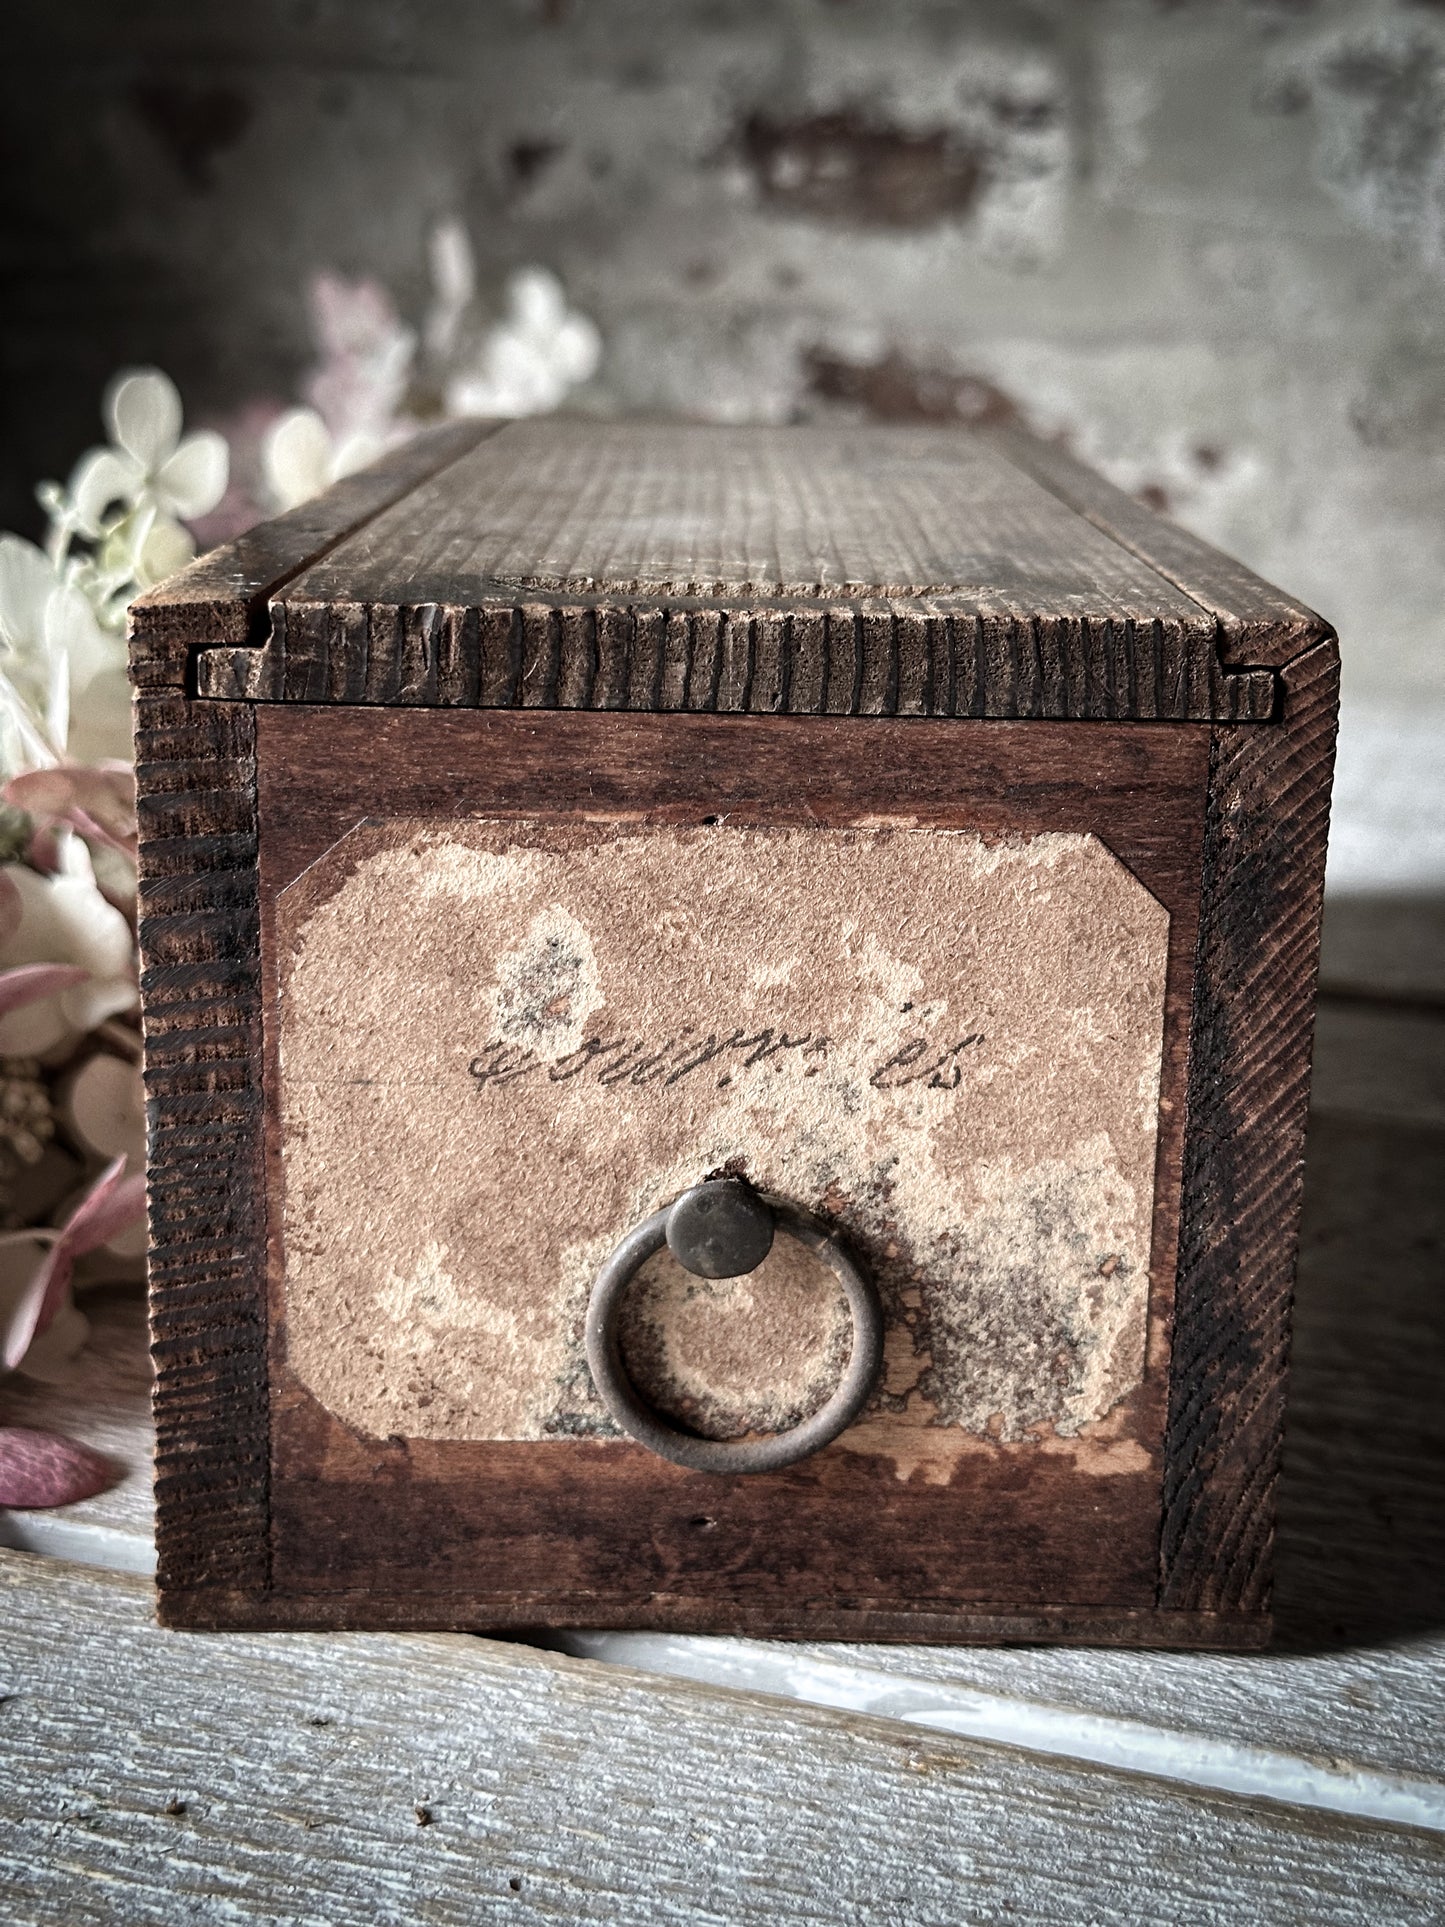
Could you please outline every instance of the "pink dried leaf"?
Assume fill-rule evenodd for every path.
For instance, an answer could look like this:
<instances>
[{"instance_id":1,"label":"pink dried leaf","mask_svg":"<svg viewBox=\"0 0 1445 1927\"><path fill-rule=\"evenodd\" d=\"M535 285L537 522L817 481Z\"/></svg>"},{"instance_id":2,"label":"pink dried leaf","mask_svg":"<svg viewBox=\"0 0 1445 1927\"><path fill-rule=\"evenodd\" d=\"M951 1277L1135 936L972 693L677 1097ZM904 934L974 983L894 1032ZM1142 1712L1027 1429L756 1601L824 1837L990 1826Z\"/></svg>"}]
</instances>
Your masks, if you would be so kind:
<instances>
[{"instance_id":1,"label":"pink dried leaf","mask_svg":"<svg viewBox=\"0 0 1445 1927\"><path fill-rule=\"evenodd\" d=\"M134 831L124 838L116 835L80 807L70 809L61 820L88 842L99 842L115 850L132 861L138 856L138 836Z\"/></svg>"},{"instance_id":2,"label":"pink dried leaf","mask_svg":"<svg viewBox=\"0 0 1445 1927\"><path fill-rule=\"evenodd\" d=\"M0 1016L30 1003L61 992L87 980L91 973L82 966L41 963L14 967L0 972Z\"/></svg>"},{"instance_id":3,"label":"pink dried leaf","mask_svg":"<svg viewBox=\"0 0 1445 1927\"><path fill-rule=\"evenodd\" d=\"M24 854L29 864L43 875L52 876L58 874L62 867L60 848L54 829L48 826L41 826L34 832Z\"/></svg>"},{"instance_id":4,"label":"pink dried leaf","mask_svg":"<svg viewBox=\"0 0 1445 1927\"><path fill-rule=\"evenodd\" d=\"M103 1245L143 1214L145 1207L145 1180L141 1173L124 1176L126 1159L118 1156L107 1168L67 1221L57 1242L68 1249L72 1256L80 1256Z\"/></svg>"},{"instance_id":5,"label":"pink dried leaf","mask_svg":"<svg viewBox=\"0 0 1445 1927\"><path fill-rule=\"evenodd\" d=\"M134 777L128 769L110 761L95 765L67 764L23 773L4 785L5 799L41 824L68 823L85 834L95 834L128 854L134 854L137 832ZM83 822L94 826L88 833Z\"/></svg>"},{"instance_id":6,"label":"pink dried leaf","mask_svg":"<svg viewBox=\"0 0 1445 1927\"><path fill-rule=\"evenodd\" d=\"M122 1472L100 1454L76 1441L40 1430L23 1427L0 1427L0 1508L45 1508L65 1505L94 1496L117 1482Z\"/></svg>"},{"instance_id":7,"label":"pink dried leaf","mask_svg":"<svg viewBox=\"0 0 1445 1927\"><path fill-rule=\"evenodd\" d=\"M12 1310L4 1341L3 1366L6 1371L18 1369L31 1345L47 1330L62 1302L72 1274L74 1254L63 1252L58 1238L42 1258Z\"/></svg>"},{"instance_id":8,"label":"pink dried leaf","mask_svg":"<svg viewBox=\"0 0 1445 1927\"><path fill-rule=\"evenodd\" d=\"M5 1369L17 1369L32 1344L46 1331L63 1301L76 1258L105 1243L144 1212L145 1205L143 1176L124 1177L126 1158L118 1157L108 1166L66 1222L16 1302L5 1337L3 1360Z\"/></svg>"}]
</instances>

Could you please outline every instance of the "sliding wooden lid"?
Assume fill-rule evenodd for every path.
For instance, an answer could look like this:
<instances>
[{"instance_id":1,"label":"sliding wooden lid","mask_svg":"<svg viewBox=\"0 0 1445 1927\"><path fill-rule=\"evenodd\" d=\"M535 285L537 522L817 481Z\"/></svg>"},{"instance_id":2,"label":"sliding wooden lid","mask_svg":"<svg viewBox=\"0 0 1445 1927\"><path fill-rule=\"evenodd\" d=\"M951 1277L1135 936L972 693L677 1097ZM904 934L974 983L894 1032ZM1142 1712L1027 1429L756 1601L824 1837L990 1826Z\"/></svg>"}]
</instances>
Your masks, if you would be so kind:
<instances>
[{"instance_id":1,"label":"sliding wooden lid","mask_svg":"<svg viewBox=\"0 0 1445 1927\"><path fill-rule=\"evenodd\" d=\"M418 705L1034 718L1271 721L1277 709L1277 669L1331 632L1313 613L1103 483L1056 448L1019 436L931 428L735 427L549 419L500 424L460 423L419 438L372 469L198 563L135 605L135 679L221 699Z\"/></svg>"}]
</instances>

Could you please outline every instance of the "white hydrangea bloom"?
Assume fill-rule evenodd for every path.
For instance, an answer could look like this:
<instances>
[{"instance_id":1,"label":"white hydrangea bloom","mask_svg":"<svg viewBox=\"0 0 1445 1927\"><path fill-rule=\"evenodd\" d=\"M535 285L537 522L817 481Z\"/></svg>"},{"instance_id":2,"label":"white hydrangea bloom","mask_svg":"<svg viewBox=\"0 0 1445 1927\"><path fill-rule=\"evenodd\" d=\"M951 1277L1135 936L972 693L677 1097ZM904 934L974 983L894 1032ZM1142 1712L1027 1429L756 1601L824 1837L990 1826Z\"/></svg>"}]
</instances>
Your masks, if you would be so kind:
<instances>
[{"instance_id":1,"label":"white hydrangea bloom","mask_svg":"<svg viewBox=\"0 0 1445 1927\"><path fill-rule=\"evenodd\" d=\"M560 281L546 269L530 268L515 274L508 283L505 317L485 337L475 364L452 375L446 390L447 409L452 415L518 417L547 412L557 407L571 388L590 378L600 363L602 339L589 317L569 308Z\"/></svg>"},{"instance_id":2,"label":"white hydrangea bloom","mask_svg":"<svg viewBox=\"0 0 1445 1927\"><path fill-rule=\"evenodd\" d=\"M67 491L79 532L93 540L102 533L106 512L119 502L129 509L151 510L161 528L210 513L226 491L230 456L223 436L203 429L182 437L182 402L174 383L158 369L126 371L113 380L103 401L103 415L111 435L111 446L92 450L76 465Z\"/></svg>"},{"instance_id":3,"label":"white hydrangea bloom","mask_svg":"<svg viewBox=\"0 0 1445 1927\"><path fill-rule=\"evenodd\" d=\"M287 510L319 494L339 479L366 466L382 452L386 443L378 436L362 433L335 440L318 410L300 406L281 416L268 432L262 447L263 473L268 494L277 510Z\"/></svg>"},{"instance_id":4,"label":"white hydrangea bloom","mask_svg":"<svg viewBox=\"0 0 1445 1927\"><path fill-rule=\"evenodd\" d=\"M421 332L429 364L424 370L423 395L440 394L447 416L517 417L550 411L597 371L602 339L590 318L570 308L558 277L541 267L522 270L508 281L504 317L479 331L475 309L477 282L472 246L461 223L453 218L433 228L428 245L434 295ZM262 468L268 504L283 511L296 506L369 463L421 425L405 413L418 336L401 322L384 290L371 281L350 282L326 273L314 281L311 303L324 360L305 386L310 406L294 408L277 418L262 443Z\"/></svg>"},{"instance_id":5,"label":"white hydrangea bloom","mask_svg":"<svg viewBox=\"0 0 1445 1927\"><path fill-rule=\"evenodd\" d=\"M22 762L44 765L55 762L67 751L72 703L98 675L123 663L123 647L102 630L89 601L76 584L61 578L44 552L19 536L4 533L0 538L0 705L8 738L2 762L10 769Z\"/></svg>"},{"instance_id":6,"label":"white hydrangea bloom","mask_svg":"<svg viewBox=\"0 0 1445 1927\"><path fill-rule=\"evenodd\" d=\"M460 221L453 217L436 225L430 237L428 251L434 297L425 321L423 336L427 352L442 362L454 353L463 319L476 296L475 263L469 237Z\"/></svg>"},{"instance_id":7,"label":"white hydrangea bloom","mask_svg":"<svg viewBox=\"0 0 1445 1927\"><path fill-rule=\"evenodd\" d=\"M0 969L35 963L72 963L90 972L85 982L0 1016L0 1055L38 1056L71 1046L103 1020L134 1008L138 1001L132 934L125 917L99 891L87 846L77 835L63 834L58 838L62 868L50 877L19 863L0 865L0 872L19 894L19 924L0 944Z\"/></svg>"}]
</instances>

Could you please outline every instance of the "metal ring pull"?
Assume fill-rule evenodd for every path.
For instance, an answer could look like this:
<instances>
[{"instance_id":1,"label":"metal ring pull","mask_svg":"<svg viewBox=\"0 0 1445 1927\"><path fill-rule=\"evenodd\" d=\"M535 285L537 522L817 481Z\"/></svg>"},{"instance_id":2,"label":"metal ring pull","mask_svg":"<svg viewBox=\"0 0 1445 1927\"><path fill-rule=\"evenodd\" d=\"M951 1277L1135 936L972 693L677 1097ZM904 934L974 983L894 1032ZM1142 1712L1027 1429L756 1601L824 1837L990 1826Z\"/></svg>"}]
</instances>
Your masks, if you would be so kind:
<instances>
[{"instance_id":1,"label":"metal ring pull","mask_svg":"<svg viewBox=\"0 0 1445 1927\"><path fill-rule=\"evenodd\" d=\"M666 1459L691 1470L730 1474L771 1471L800 1461L835 1439L863 1411L882 1362L883 1320L877 1291L827 1226L783 1199L757 1191L742 1179L726 1178L701 1183L630 1231L599 1270L589 1302L585 1330L587 1358L596 1387L611 1416L632 1437ZM744 1275L765 1259L779 1227L825 1261L842 1284L852 1317L853 1341L849 1363L835 1392L818 1411L791 1430L748 1441L712 1441L676 1427L639 1396L623 1364L618 1331L620 1310L627 1290L641 1266L666 1243L680 1264L697 1276L718 1279Z\"/></svg>"}]
</instances>

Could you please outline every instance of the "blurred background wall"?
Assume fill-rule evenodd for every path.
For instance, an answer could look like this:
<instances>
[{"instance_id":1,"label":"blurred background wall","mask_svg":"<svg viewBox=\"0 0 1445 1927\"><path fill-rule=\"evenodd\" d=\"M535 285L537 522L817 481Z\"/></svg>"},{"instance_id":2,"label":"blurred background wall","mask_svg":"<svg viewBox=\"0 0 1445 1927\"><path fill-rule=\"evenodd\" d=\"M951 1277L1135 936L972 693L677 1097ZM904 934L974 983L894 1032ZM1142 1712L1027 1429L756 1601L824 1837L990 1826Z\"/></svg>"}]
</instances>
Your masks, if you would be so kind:
<instances>
[{"instance_id":1,"label":"blurred background wall","mask_svg":"<svg viewBox=\"0 0 1445 1927\"><path fill-rule=\"evenodd\" d=\"M844 412L885 420L1023 420L1324 611L1344 638L1347 715L1331 882L1338 895L1445 889L1445 540L1445 8L1418 0L959 0L226 0L9 0L0 83L3 448L0 525L36 532L32 487L98 438L97 395L117 365L158 362L180 382L190 419L232 423L245 405L291 401L315 352L306 288L318 269L377 279L414 323L428 304L428 233L455 217L471 235L483 305L520 265L547 265L602 332L602 363L569 407L781 421Z\"/></svg>"}]
</instances>

